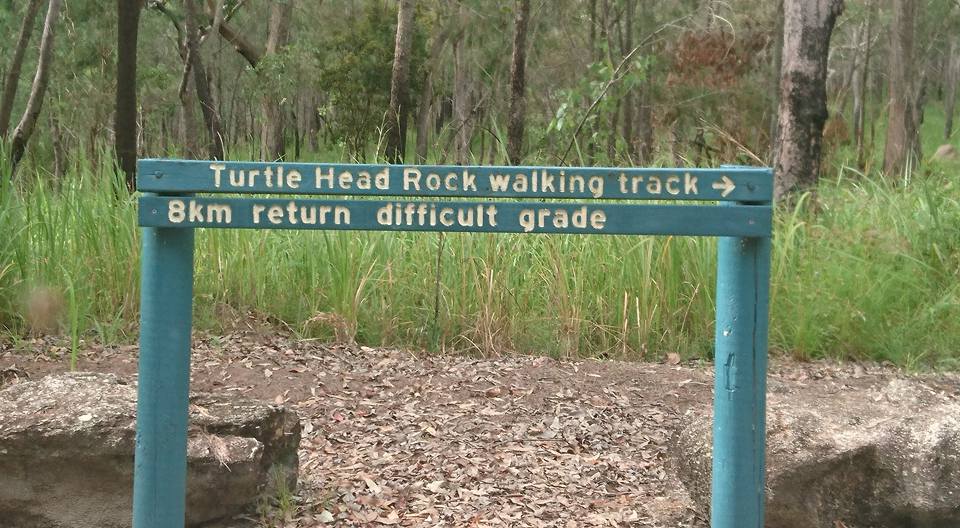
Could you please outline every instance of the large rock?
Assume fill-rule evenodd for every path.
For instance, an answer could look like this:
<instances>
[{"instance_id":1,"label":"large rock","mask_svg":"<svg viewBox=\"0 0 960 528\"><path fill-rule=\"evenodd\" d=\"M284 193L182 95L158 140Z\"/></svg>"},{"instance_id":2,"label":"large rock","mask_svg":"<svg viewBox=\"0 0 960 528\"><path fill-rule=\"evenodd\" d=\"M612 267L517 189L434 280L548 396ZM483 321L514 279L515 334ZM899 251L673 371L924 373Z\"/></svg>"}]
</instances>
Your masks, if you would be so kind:
<instances>
[{"instance_id":1,"label":"large rock","mask_svg":"<svg viewBox=\"0 0 960 528\"><path fill-rule=\"evenodd\" d=\"M826 391L823 386L789 389L782 385L768 396L767 437L767 528L943 528L960 526L960 403L917 382L896 380L874 389ZM675 462L680 478L701 510L709 510L712 414L706 412L690 413L676 438Z\"/></svg>"},{"instance_id":2,"label":"large rock","mask_svg":"<svg viewBox=\"0 0 960 528\"><path fill-rule=\"evenodd\" d=\"M36 381L16 383L0 390L0 525L5 527L96 528L127 527L131 525L133 461L135 429L136 388L113 375L86 373L51 375ZM292 492L296 485L300 426L296 414L282 407L213 395L191 397L188 460L187 524L191 526L234 515L283 488Z\"/></svg>"}]
</instances>

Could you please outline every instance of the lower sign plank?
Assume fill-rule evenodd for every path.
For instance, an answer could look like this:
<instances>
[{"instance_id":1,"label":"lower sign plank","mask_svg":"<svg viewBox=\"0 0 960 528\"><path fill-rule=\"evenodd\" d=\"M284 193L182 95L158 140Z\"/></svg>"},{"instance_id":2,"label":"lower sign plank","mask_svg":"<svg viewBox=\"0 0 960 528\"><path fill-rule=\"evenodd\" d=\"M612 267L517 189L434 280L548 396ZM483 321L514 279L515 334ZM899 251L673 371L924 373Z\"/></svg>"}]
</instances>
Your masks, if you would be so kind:
<instances>
[{"instance_id":1,"label":"lower sign plank","mask_svg":"<svg viewBox=\"0 0 960 528\"><path fill-rule=\"evenodd\" d=\"M184 228L202 227L229 228L413 231L528 233L631 234L766 237L770 235L772 211L770 206L724 206L603 204L595 203L403 201L216 198L153 196L141 196L138 221L141 226Z\"/></svg>"}]
</instances>

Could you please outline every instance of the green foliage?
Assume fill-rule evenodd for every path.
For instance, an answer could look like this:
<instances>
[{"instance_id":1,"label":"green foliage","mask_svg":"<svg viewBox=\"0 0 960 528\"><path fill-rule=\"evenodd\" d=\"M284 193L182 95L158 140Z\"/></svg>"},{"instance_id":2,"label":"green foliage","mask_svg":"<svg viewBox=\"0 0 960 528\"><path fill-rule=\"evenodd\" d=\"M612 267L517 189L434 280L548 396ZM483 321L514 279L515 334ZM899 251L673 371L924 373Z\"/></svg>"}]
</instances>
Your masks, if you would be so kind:
<instances>
[{"instance_id":1,"label":"green foliage","mask_svg":"<svg viewBox=\"0 0 960 528\"><path fill-rule=\"evenodd\" d=\"M671 351L689 358L709 358L712 350L716 244L709 238L542 236L446 234L437 271L438 235L410 233L292 232L203 229L197 236L196 326L216 332L230 326L231 318L222 314L248 310L268 315L308 337L408 347L427 347L492 355L512 351L568 357L654 358ZM957 367L955 344L960 337L960 201L952 190L959 185L957 166L939 168L898 186L866 180L845 167L819 188L815 202L810 195L776 211L770 342L774 350L803 359L819 357L886 359L913 368L932 366ZM137 238L133 200L115 198L111 166L82 161L56 189L38 179L3 189L0 230L11 235L0 240L0 317L4 335L14 338L29 333L23 300L39 288L54 288L67 303L59 318L67 335L124 341L134 339L138 289Z\"/></svg>"},{"instance_id":2,"label":"green foliage","mask_svg":"<svg viewBox=\"0 0 960 528\"><path fill-rule=\"evenodd\" d=\"M344 144L355 157L361 155L368 141L382 128L389 101L396 26L396 9L393 4L372 0L365 0L360 7L349 7L343 15L353 21L349 24L330 24L331 30L324 46L316 50L316 59L319 64L319 85L327 92L328 102L320 111L330 127L334 139ZM418 29L414 36L411 58L410 79L411 107L416 103L415 95L420 91L425 50L425 39L422 30Z\"/></svg>"}]
</instances>

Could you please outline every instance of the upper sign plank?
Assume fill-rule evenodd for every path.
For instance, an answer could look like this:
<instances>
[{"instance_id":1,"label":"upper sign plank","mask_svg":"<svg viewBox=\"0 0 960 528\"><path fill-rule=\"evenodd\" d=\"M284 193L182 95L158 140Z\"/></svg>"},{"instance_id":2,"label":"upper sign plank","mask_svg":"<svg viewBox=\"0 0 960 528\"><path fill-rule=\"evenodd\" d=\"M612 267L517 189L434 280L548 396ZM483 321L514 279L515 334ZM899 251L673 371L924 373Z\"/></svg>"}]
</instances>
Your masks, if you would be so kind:
<instances>
[{"instance_id":1,"label":"upper sign plank","mask_svg":"<svg viewBox=\"0 0 960 528\"><path fill-rule=\"evenodd\" d=\"M169 193L245 193L268 194L402 196L433 197L597 199L628 200L692 200L766 203L772 200L772 172L766 168L681 169L657 168L533 167L344 164L312 163L281 163L145 159L138 162L138 190L146 192Z\"/></svg>"}]
</instances>

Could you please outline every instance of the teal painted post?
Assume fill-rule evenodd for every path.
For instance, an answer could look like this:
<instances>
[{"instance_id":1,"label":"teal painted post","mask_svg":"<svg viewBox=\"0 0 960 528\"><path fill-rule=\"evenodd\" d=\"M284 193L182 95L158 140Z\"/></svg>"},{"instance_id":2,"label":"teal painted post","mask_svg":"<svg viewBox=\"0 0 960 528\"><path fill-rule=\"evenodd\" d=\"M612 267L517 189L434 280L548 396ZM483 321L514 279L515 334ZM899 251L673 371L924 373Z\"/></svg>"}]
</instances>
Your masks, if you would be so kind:
<instances>
[{"instance_id":1,"label":"teal painted post","mask_svg":"<svg viewBox=\"0 0 960 528\"><path fill-rule=\"evenodd\" d=\"M765 499L764 485L765 413L770 256L771 238L720 237L718 241L718 271L716 300L715 377L711 519L711 528L763 528Z\"/></svg>"},{"instance_id":2,"label":"teal painted post","mask_svg":"<svg viewBox=\"0 0 960 528\"><path fill-rule=\"evenodd\" d=\"M141 262L141 318L136 441L133 502L133 528L161 528L183 527L185 521L186 459L193 277L194 229L143 228Z\"/></svg>"}]
</instances>

